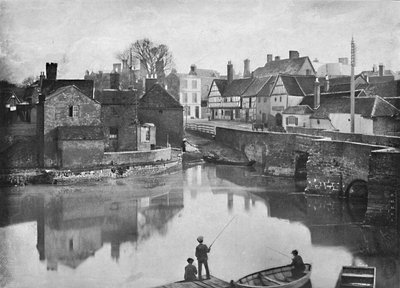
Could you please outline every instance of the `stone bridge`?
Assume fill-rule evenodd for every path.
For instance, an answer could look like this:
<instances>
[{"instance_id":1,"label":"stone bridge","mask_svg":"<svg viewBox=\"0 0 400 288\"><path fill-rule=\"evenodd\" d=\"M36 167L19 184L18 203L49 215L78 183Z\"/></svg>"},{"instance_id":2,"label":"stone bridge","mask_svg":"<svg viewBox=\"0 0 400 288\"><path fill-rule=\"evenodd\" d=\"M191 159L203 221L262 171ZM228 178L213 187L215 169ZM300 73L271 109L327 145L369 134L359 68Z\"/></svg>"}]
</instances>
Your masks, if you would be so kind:
<instances>
[{"instance_id":1,"label":"stone bridge","mask_svg":"<svg viewBox=\"0 0 400 288\"><path fill-rule=\"evenodd\" d=\"M265 132L258 132L216 127L216 141L245 153L249 159L254 159L262 167L264 174L279 176L304 176L307 180L306 192L346 198L359 197L368 198L367 218L369 223L379 223L383 225L398 225L399 221L400 175L400 137L393 137L320 131L306 134L302 131L291 131L291 133Z\"/></svg>"}]
</instances>

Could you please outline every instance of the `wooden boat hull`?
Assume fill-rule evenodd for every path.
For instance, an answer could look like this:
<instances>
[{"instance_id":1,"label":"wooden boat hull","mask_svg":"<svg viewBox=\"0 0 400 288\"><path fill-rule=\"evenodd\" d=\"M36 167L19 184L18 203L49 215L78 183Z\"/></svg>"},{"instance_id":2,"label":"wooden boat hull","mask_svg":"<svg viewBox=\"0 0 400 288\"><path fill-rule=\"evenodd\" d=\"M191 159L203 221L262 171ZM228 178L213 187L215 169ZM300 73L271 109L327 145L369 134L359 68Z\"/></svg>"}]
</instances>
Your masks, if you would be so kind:
<instances>
[{"instance_id":1,"label":"wooden boat hull","mask_svg":"<svg viewBox=\"0 0 400 288\"><path fill-rule=\"evenodd\" d=\"M311 272L311 264L306 264L306 269L303 276L299 278L293 279L291 269L292 271L293 266L289 265L271 268L254 273L248 275L239 279L238 281L234 282L234 287L239 288L278 288L299 288L306 284L310 280Z\"/></svg>"},{"instance_id":2,"label":"wooden boat hull","mask_svg":"<svg viewBox=\"0 0 400 288\"><path fill-rule=\"evenodd\" d=\"M376 267L360 266L343 266L340 276L340 288L356 287L375 288L376 286Z\"/></svg>"},{"instance_id":3,"label":"wooden boat hull","mask_svg":"<svg viewBox=\"0 0 400 288\"><path fill-rule=\"evenodd\" d=\"M224 165L243 166L250 166L254 165L256 161L253 160L244 162L239 162L216 158L216 157L209 156L205 155L207 156L203 156L204 161L208 163Z\"/></svg>"}]
</instances>

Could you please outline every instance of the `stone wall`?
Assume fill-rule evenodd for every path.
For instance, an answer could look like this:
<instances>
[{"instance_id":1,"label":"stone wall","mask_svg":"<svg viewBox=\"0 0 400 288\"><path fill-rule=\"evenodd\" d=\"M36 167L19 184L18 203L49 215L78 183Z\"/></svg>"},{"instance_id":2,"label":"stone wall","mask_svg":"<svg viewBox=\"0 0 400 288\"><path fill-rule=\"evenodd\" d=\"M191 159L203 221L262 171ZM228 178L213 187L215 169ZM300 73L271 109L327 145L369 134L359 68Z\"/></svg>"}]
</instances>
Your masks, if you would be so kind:
<instances>
[{"instance_id":1,"label":"stone wall","mask_svg":"<svg viewBox=\"0 0 400 288\"><path fill-rule=\"evenodd\" d=\"M354 181L368 181L369 165L369 158L372 151L384 148L383 147L349 142L333 141L325 139L316 139L310 147L309 152L309 158L307 164L307 191L311 193L325 194L337 196L344 196Z\"/></svg>"},{"instance_id":2,"label":"stone wall","mask_svg":"<svg viewBox=\"0 0 400 288\"><path fill-rule=\"evenodd\" d=\"M370 166L368 178L368 208L366 216L369 223L374 223L382 225L397 225L399 228L400 210L399 204L400 196L400 151L393 149L384 149L371 152L370 161Z\"/></svg>"},{"instance_id":3,"label":"stone wall","mask_svg":"<svg viewBox=\"0 0 400 288\"><path fill-rule=\"evenodd\" d=\"M109 164L118 165L131 164L146 163L171 160L171 147L166 148L147 151L136 151L114 152L105 152L103 158L103 164L106 165L111 165Z\"/></svg>"},{"instance_id":4,"label":"stone wall","mask_svg":"<svg viewBox=\"0 0 400 288\"><path fill-rule=\"evenodd\" d=\"M245 153L249 160L255 160L262 165L265 174L280 176L294 176L295 172L294 154L295 148L296 138L295 134L267 132L255 132L244 130L239 130L217 127L216 130L216 141L222 144Z\"/></svg>"}]
</instances>

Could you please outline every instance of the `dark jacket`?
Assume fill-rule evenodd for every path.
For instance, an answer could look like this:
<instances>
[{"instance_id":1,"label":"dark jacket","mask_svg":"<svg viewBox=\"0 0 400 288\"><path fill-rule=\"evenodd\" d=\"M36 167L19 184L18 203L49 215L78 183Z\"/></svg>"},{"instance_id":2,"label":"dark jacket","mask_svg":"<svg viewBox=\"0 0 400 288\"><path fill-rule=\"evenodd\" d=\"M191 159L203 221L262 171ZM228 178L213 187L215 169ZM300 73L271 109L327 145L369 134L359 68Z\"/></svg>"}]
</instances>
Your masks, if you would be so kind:
<instances>
[{"instance_id":1,"label":"dark jacket","mask_svg":"<svg viewBox=\"0 0 400 288\"><path fill-rule=\"evenodd\" d=\"M185 267L184 280L187 281L193 281L197 279L196 274L197 276L197 269L193 264L189 264Z\"/></svg>"},{"instance_id":2,"label":"dark jacket","mask_svg":"<svg viewBox=\"0 0 400 288\"><path fill-rule=\"evenodd\" d=\"M195 256L196 256L198 261L204 261L208 259L207 253L211 252L210 251L210 250L206 245L201 243L196 247Z\"/></svg>"}]
</instances>

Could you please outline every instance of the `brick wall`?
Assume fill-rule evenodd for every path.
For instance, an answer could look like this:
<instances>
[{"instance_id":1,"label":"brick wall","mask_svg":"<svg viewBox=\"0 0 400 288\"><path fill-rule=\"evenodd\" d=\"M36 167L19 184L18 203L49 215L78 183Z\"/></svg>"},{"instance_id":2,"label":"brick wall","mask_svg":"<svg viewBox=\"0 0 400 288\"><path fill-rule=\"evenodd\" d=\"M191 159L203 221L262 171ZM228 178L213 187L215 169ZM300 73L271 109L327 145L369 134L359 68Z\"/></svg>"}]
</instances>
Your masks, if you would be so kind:
<instances>
[{"instance_id":1,"label":"brick wall","mask_svg":"<svg viewBox=\"0 0 400 288\"><path fill-rule=\"evenodd\" d=\"M168 109L162 108L158 109L146 108L140 108L139 113L139 118L142 123L153 123L156 127L156 146L166 146L168 140L171 146L176 147L181 147L181 143L183 138L183 116L181 108L174 109L170 108Z\"/></svg>"},{"instance_id":2,"label":"brick wall","mask_svg":"<svg viewBox=\"0 0 400 288\"><path fill-rule=\"evenodd\" d=\"M98 140L59 140L58 146L60 153L60 167L65 168L82 168L93 167L98 166L102 164L104 149L104 143L102 139Z\"/></svg>"}]
</instances>

